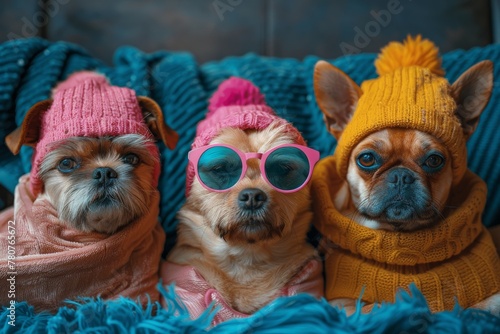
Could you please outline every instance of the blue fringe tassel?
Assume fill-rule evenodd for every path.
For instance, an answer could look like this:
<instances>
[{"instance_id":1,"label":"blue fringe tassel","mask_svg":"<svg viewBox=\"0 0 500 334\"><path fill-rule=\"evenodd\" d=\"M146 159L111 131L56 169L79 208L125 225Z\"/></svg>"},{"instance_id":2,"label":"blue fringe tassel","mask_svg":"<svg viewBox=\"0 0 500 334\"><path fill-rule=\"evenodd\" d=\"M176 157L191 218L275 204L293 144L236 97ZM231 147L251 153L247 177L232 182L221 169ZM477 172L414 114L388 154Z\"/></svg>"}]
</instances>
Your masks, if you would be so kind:
<instances>
[{"instance_id":1,"label":"blue fringe tassel","mask_svg":"<svg viewBox=\"0 0 500 334\"><path fill-rule=\"evenodd\" d=\"M104 300L100 298L83 298L77 301L67 301L68 305L60 308L55 315L47 312L35 313L34 308L25 302L16 303L15 322L14 328L5 321L0 333L100 333L104 334L121 333L205 333L210 326L213 316L208 310L197 319L193 320L189 318L189 314L186 308L176 297L173 286L168 287L168 291L159 284L159 289L165 299L167 307L163 308L158 302L152 303L150 300L144 308L140 303L129 298L121 297L115 300ZM9 311L6 307L2 307L1 319L6 319Z\"/></svg>"},{"instance_id":2,"label":"blue fringe tassel","mask_svg":"<svg viewBox=\"0 0 500 334\"><path fill-rule=\"evenodd\" d=\"M500 333L500 319L484 311L469 309L463 310L457 305L454 310L436 313L431 313L424 297L415 285L411 285L409 293L401 289L396 303L385 303L376 307L368 315L357 312L348 318L343 310L330 306L326 300L318 300L307 294L279 298L250 317L230 320L214 327L210 325L217 310L208 309L197 319L191 319L185 306L176 296L172 285L167 290L159 283L158 288L164 297L167 307L163 309L160 304L148 302L145 308L135 301L128 298L106 301L99 298L84 298L79 301L69 301L67 306L61 307L55 315L45 312L35 313L34 308L25 302L16 303L16 327L9 326L6 320L0 333L147 333L246 333L265 334L300 333L415 333ZM2 307L1 318L5 320L9 312L6 307Z\"/></svg>"}]
</instances>

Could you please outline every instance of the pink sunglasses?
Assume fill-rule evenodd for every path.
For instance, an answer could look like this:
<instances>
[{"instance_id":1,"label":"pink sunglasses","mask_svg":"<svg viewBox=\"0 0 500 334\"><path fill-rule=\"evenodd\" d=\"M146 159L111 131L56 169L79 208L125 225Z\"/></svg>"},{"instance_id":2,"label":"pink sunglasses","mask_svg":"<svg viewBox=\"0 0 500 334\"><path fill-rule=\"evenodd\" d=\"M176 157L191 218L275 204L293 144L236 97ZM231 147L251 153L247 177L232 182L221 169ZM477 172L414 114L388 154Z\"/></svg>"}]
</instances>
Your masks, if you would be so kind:
<instances>
[{"instance_id":1,"label":"pink sunglasses","mask_svg":"<svg viewBox=\"0 0 500 334\"><path fill-rule=\"evenodd\" d=\"M318 151L304 146L293 144L286 144L275 147L263 153L252 152L246 153L228 145L214 144L191 150L188 154L188 159L194 166L196 177L203 187L214 192L225 192L235 186L245 175L248 167L247 160L252 159L260 159L260 169L263 179L276 190L283 193L295 192L301 189L307 184L311 177L314 166L319 161L320 155Z\"/></svg>"}]
</instances>

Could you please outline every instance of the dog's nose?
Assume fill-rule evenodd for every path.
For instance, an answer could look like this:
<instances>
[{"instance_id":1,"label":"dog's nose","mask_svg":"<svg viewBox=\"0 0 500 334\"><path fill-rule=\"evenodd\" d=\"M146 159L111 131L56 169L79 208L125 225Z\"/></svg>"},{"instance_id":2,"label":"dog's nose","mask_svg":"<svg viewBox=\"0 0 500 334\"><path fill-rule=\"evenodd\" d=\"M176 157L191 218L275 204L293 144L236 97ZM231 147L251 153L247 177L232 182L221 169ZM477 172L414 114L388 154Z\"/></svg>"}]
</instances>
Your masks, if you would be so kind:
<instances>
[{"instance_id":1,"label":"dog's nose","mask_svg":"<svg viewBox=\"0 0 500 334\"><path fill-rule=\"evenodd\" d=\"M261 208L267 200L267 196L262 190L255 188L248 188L243 190L239 193L238 198L239 207L243 209L249 210L253 210Z\"/></svg>"},{"instance_id":2,"label":"dog's nose","mask_svg":"<svg viewBox=\"0 0 500 334\"><path fill-rule=\"evenodd\" d=\"M93 179L97 180L98 181L100 185L104 185L106 186L110 185L112 181L118 177L118 176L117 172L113 169L108 167L99 167L94 170L92 175Z\"/></svg>"},{"instance_id":3,"label":"dog's nose","mask_svg":"<svg viewBox=\"0 0 500 334\"><path fill-rule=\"evenodd\" d=\"M414 183L416 179L415 178L409 170L405 168L394 168L394 169L390 171L387 177L388 182L395 185L405 185Z\"/></svg>"}]
</instances>

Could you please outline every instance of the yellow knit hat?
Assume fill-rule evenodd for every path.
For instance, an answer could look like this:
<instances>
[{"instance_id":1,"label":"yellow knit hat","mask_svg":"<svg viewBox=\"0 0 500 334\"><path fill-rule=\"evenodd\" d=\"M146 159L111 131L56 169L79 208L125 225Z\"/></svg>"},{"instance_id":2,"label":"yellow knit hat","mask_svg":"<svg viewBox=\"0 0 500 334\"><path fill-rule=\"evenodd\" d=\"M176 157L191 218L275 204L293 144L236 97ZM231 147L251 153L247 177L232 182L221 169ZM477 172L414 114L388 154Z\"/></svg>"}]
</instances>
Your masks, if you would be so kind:
<instances>
[{"instance_id":1,"label":"yellow knit hat","mask_svg":"<svg viewBox=\"0 0 500 334\"><path fill-rule=\"evenodd\" d=\"M386 128L402 128L418 130L432 135L440 139L448 149L450 153L454 178L452 183L457 184L462 178L467 168L466 159L466 141L459 119L454 115L457 105L451 94L451 84L442 76L444 72L441 66L441 59L438 54L438 50L431 41L424 39L419 35L413 39L410 35L404 43L391 42L383 49L375 62L378 78L363 82L361 87L362 93L352 118L344 130L340 138L335 152L338 174L342 177L346 178L350 154L354 147L364 138L370 134Z\"/></svg>"}]
</instances>

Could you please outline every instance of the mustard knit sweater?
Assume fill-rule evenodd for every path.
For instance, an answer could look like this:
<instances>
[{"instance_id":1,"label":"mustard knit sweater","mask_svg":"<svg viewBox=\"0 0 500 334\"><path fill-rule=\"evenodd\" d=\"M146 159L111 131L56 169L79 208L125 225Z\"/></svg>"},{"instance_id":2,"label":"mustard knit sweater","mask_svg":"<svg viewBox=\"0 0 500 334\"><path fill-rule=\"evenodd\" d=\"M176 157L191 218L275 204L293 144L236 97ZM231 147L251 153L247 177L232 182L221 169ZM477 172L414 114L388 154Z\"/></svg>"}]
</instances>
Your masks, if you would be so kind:
<instances>
[{"instance_id":1,"label":"mustard knit sweater","mask_svg":"<svg viewBox=\"0 0 500 334\"><path fill-rule=\"evenodd\" d=\"M469 307L500 291L500 261L490 235L481 222L481 216L486 200L486 186L482 180L471 171L467 171L459 184L451 191L452 197L448 205L457 208L435 226L413 232L397 232L374 230L360 225L349 218L342 215L334 206L334 197L344 181L337 173L334 157L329 157L319 162L313 174L312 191L315 218L313 222L319 231L336 245L327 255L325 260L326 288L325 294L328 300L339 298L359 298L363 289L362 300L369 303L386 301L394 302L398 287L407 288L413 281L426 297L430 308L434 312L453 309L456 300L464 308Z\"/></svg>"}]
</instances>

